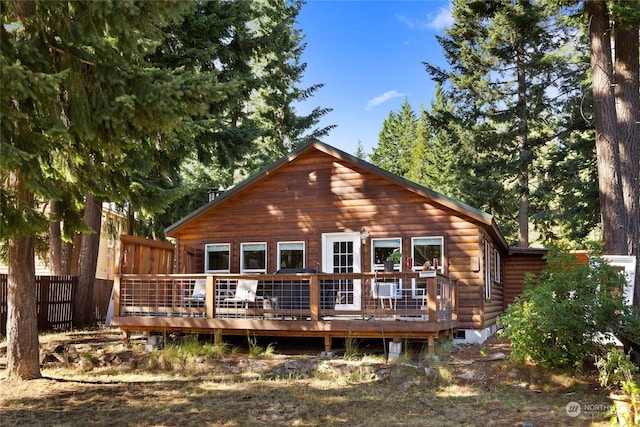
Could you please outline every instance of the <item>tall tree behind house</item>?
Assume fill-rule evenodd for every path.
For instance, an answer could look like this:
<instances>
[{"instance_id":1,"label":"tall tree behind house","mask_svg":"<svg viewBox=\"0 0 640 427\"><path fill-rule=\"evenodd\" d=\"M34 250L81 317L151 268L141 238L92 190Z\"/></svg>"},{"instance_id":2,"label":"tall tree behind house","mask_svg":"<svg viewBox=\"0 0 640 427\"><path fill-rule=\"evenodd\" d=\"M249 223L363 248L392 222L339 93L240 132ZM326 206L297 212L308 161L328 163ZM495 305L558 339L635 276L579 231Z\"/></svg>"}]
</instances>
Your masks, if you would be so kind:
<instances>
[{"instance_id":1,"label":"tall tree behind house","mask_svg":"<svg viewBox=\"0 0 640 427\"><path fill-rule=\"evenodd\" d=\"M567 101L581 92L579 87L570 87L565 83L581 70L570 62L562 48L574 33L560 25L541 3L524 0L501 0L497 1L453 1L452 12L456 21L439 40L451 69L445 70L426 64L427 70L435 80L443 84L455 107L454 120L470 132L461 143L471 148L461 150L473 155L467 158L467 169L477 182L467 190L475 200L474 204L494 214L508 229L516 228L517 235L507 232L509 239L520 246L529 246L529 224L536 221L537 214L551 203L553 195L537 191L544 180L537 165L550 144L558 137L559 129L566 127L564 107ZM517 216L512 215L513 206L518 206ZM533 207L539 211L532 211L532 200L537 200Z\"/></svg>"}]
</instances>

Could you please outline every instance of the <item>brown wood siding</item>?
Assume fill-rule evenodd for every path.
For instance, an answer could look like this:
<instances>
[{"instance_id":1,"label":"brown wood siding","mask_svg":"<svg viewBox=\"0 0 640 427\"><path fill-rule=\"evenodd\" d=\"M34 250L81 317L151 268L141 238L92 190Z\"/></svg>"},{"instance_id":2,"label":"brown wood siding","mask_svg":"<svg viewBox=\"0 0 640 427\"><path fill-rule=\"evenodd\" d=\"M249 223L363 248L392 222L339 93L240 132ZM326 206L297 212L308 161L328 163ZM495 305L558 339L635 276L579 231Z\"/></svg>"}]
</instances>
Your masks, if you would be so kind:
<instances>
[{"instance_id":1,"label":"brown wood siding","mask_svg":"<svg viewBox=\"0 0 640 427\"><path fill-rule=\"evenodd\" d=\"M396 183L352 165L342 163L333 157L320 151L312 151L294 160L234 195L229 194L217 205L186 223L172 236L178 239L178 271L183 271L186 248L194 248L192 273L204 273L204 245L210 243L231 243L231 273L239 273L240 243L245 242L267 242L267 274L277 271L277 241L305 241L306 268L313 268L322 263L322 233L357 232L365 228L370 238L402 237L402 252L409 257L412 237L444 236L445 273L458 282L459 320L461 328L477 328L483 325L483 272L475 269L471 259L481 257L480 226L457 212L443 206L432 204L425 198ZM370 239L362 249L362 271L371 271ZM502 305L501 290L495 288L496 300Z\"/></svg>"},{"instance_id":2,"label":"brown wood siding","mask_svg":"<svg viewBox=\"0 0 640 427\"><path fill-rule=\"evenodd\" d=\"M516 297L522 293L524 287L523 284L524 277L526 273L539 274L545 266L546 263L543 257L547 252L543 250L537 251L526 251L511 253L504 263L504 309L514 301Z\"/></svg>"}]
</instances>

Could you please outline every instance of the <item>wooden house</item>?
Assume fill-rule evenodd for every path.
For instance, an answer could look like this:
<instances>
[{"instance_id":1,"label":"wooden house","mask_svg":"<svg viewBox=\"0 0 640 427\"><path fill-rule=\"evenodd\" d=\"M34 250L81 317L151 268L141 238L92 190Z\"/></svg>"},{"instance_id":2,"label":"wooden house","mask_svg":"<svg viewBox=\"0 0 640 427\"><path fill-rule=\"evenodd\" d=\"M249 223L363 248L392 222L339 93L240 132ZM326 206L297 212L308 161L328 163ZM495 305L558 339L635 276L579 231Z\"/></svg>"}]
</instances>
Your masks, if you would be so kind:
<instances>
[{"instance_id":1,"label":"wooden house","mask_svg":"<svg viewBox=\"0 0 640 427\"><path fill-rule=\"evenodd\" d=\"M176 267L179 275L162 277L124 276L117 282L117 309L113 324L126 330L201 330L222 329L225 333L324 337L326 349L330 349L332 337L373 337L429 339L429 344L445 336L468 342L482 342L497 330L497 320L505 305L505 263L510 249L491 215L390 173L321 142L311 141L169 227L165 233L176 240ZM392 252L402 252L402 260L391 264L385 273L385 261ZM249 284L251 296L239 298L236 293Z\"/></svg>"}]
</instances>

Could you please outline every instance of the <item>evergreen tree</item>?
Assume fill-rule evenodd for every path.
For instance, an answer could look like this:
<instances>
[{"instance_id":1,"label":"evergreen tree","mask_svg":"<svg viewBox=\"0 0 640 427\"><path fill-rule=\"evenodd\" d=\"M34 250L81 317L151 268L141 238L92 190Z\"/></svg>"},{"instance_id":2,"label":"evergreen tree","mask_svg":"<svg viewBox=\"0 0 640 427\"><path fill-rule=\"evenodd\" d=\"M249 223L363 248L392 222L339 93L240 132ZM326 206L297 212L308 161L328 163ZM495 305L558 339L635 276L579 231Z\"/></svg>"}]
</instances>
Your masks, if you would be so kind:
<instances>
[{"instance_id":1,"label":"evergreen tree","mask_svg":"<svg viewBox=\"0 0 640 427\"><path fill-rule=\"evenodd\" d=\"M428 121L427 114L422 105L416 122L415 134L416 138L410 149L410 163L406 178L412 181L428 187L433 187L433 179L436 172L433 167L435 160L435 154L431 142L431 134Z\"/></svg>"},{"instance_id":2,"label":"evergreen tree","mask_svg":"<svg viewBox=\"0 0 640 427\"><path fill-rule=\"evenodd\" d=\"M399 176L406 176L409 172L411 160L411 150L416 137L416 117L409 104L406 97L403 102L399 113L390 112L389 116L383 124L383 128L379 135L379 140L378 145L374 148L370 158L373 164Z\"/></svg>"},{"instance_id":3,"label":"evergreen tree","mask_svg":"<svg viewBox=\"0 0 640 427\"><path fill-rule=\"evenodd\" d=\"M601 209L603 242L605 253L610 254L632 255L636 257L636 276L634 304L640 307L640 264L639 236L640 170L640 149L638 145L639 99L639 47L640 5L636 2L606 2L586 1L584 6L588 19L588 28L591 51L591 85L593 94L599 191ZM616 47L615 60L612 52L612 42Z\"/></svg>"},{"instance_id":4,"label":"evergreen tree","mask_svg":"<svg viewBox=\"0 0 640 427\"><path fill-rule=\"evenodd\" d=\"M365 150L361 140L358 140L358 141L354 155L356 157L362 160L366 161L367 157L367 154Z\"/></svg>"},{"instance_id":5,"label":"evergreen tree","mask_svg":"<svg viewBox=\"0 0 640 427\"><path fill-rule=\"evenodd\" d=\"M465 153L463 150L464 146L461 142L464 134L454 123L441 119L445 116L448 120L452 116L453 106L449 101L444 98L444 94L439 86L436 90L435 100L431 105L431 109L428 117L431 129L433 129L432 140L435 153L435 160L433 166L434 176L438 176L437 183L439 190L444 194L457 199L461 200L464 188L463 184L466 173L462 172L465 165L464 157ZM447 123L449 126L438 126L438 122Z\"/></svg>"},{"instance_id":6,"label":"evergreen tree","mask_svg":"<svg viewBox=\"0 0 640 427\"><path fill-rule=\"evenodd\" d=\"M305 47L301 30L294 28L296 19L303 2L299 1L290 2L282 0L267 2L255 2L261 18L252 23L259 35L266 40L261 46L261 52L254 59L253 69L260 79L259 88L249 102L249 109L255 112L256 120L262 131L251 154L245 160L244 168L247 175L271 163L312 138L320 138L328 134L335 126L328 126L324 128L314 128L322 117L332 109L318 107L305 116L299 116L294 107L296 103L306 100L323 87L323 84L315 84L307 88L300 88L299 85L306 67L300 60Z\"/></svg>"},{"instance_id":7,"label":"evergreen tree","mask_svg":"<svg viewBox=\"0 0 640 427\"><path fill-rule=\"evenodd\" d=\"M445 71L427 64L427 69L438 82L448 82L448 92L455 104L457 120L473 132L463 143L472 146L466 149L475 163L470 165L472 174L478 181L467 189L479 203L475 205L497 215L501 223L518 230L517 237L508 233L509 240L516 240L520 246L529 246L530 197L539 179L534 173L533 163L540 148L554 137L554 130L547 125L561 108L564 95L557 97L565 77L571 74L565 66L566 62L556 54L566 35L561 32L552 32L556 27L550 26L551 18L540 4L524 0L511 1L498 0L494 1L454 1L452 10L456 23L439 39L452 70ZM512 215L512 206L519 206L517 218Z\"/></svg>"},{"instance_id":8,"label":"evergreen tree","mask_svg":"<svg viewBox=\"0 0 640 427\"><path fill-rule=\"evenodd\" d=\"M37 234L48 229L48 219L41 214L40 206L50 200L64 201L63 218L67 227L79 218L79 211L85 194L98 200L124 193L129 168L156 151L170 153L176 149L175 140L163 136L171 135L194 115L202 113L213 96L221 96L215 79L182 69L165 72L147 60L148 56L167 35L162 29L179 20L192 3L169 4L150 2L14 2L5 0L0 3L2 10L2 84L1 97L2 131L0 164L2 168L2 235L9 249L9 274L7 336L8 377L28 379L39 377L37 326L35 315L34 241ZM92 295L92 281L76 293L79 309L89 306Z\"/></svg>"},{"instance_id":9,"label":"evergreen tree","mask_svg":"<svg viewBox=\"0 0 640 427\"><path fill-rule=\"evenodd\" d=\"M206 188L228 189L240 180L275 160L311 137L320 137L328 133L333 126L321 129L315 128L320 118L331 109L316 108L306 116L297 115L294 106L296 102L310 97L323 86L319 84L305 89L297 87L307 64L299 63L304 47L301 32L293 27L302 2L271 1L267 2L254 1L232 2L217 0L201 4L180 26L170 29L173 36L167 45L160 49L154 59L168 69L183 66L213 75L233 89L223 101L212 104L208 111L192 121L187 131L179 135L183 146L192 152L181 169L171 176L171 182L181 187L169 208L156 211L154 231L159 236L164 228L189 213L189 208L206 202ZM146 221L151 221L151 215L145 215Z\"/></svg>"}]
</instances>

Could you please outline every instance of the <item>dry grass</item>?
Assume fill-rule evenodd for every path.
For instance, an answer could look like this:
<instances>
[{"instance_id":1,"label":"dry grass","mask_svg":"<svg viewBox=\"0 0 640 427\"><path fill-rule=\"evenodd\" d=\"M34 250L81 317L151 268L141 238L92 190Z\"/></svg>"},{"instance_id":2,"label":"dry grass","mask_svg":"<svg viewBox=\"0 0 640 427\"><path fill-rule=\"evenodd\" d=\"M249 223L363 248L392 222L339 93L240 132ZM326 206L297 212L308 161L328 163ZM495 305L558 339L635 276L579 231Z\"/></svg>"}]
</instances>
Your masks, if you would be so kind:
<instances>
[{"instance_id":1,"label":"dry grass","mask_svg":"<svg viewBox=\"0 0 640 427\"><path fill-rule=\"evenodd\" d=\"M183 362L150 368L150 357L138 342L127 354L135 356L118 366L82 367L77 365L43 369L44 379L26 382L8 382L0 369L0 426L26 425L67 426L88 425L125 426L466 426L604 426L609 424L600 405L609 405L606 391L598 390L593 375L573 376L566 373L548 373L534 367L512 366L508 361L466 363L507 348L504 343L496 341L487 345L449 349L440 356L440 362L431 364L431 375L424 375L424 368L398 364L385 365L381 357L370 357L354 361L337 360L328 370L329 362L309 355L281 355L249 357L249 346L236 347L236 352L222 357L203 354L183 356ZM57 343L94 342L105 352L123 350L118 337L111 331L43 335L41 340L43 348ZM579 402L586 410L577 418L568 417L564 407L571 401ZM389 373L383 380L374 380L364 364ZM300 374L273 375L286 372L285 366L304 366ZM463 379L460 375L469 372L475 373L472 378Z\"/></svg>"}]
</instances>

